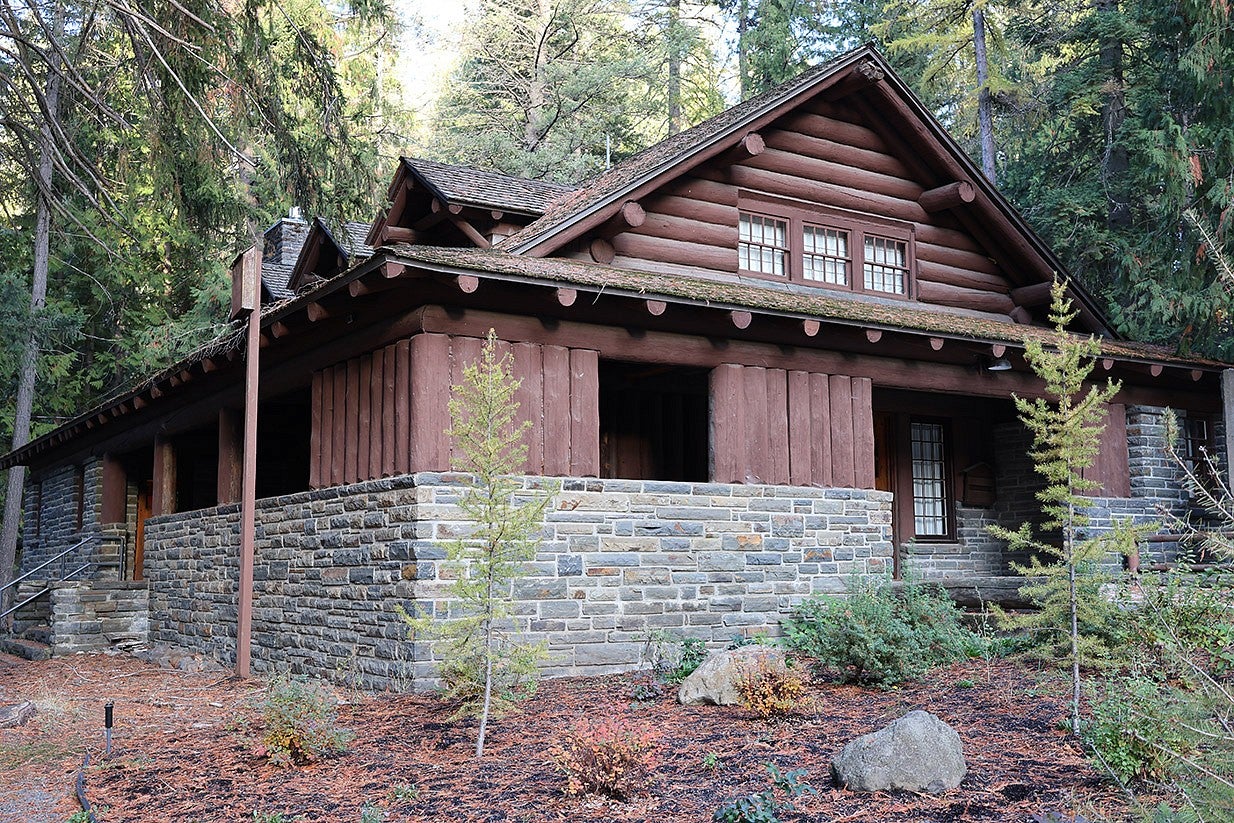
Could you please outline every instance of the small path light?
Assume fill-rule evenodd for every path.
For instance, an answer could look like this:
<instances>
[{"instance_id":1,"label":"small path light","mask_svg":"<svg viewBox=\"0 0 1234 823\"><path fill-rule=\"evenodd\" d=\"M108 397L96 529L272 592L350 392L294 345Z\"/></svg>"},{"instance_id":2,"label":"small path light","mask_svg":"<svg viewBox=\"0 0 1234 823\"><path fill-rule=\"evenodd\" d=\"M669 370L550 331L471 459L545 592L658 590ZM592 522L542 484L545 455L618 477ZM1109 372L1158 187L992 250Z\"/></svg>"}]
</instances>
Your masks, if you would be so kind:
<instances>
[{"instance_id":1,"label":"small path light","mask_svg":"<svg viewBox=\"0 0 1234 823\"><path fill-rule=\"evenodd\" d=\"M106 755L110 757L112 750L113 709L114 707L114 702L110 700L104 704L105 722L105 743Z\"/></svg>"}]
</instances>

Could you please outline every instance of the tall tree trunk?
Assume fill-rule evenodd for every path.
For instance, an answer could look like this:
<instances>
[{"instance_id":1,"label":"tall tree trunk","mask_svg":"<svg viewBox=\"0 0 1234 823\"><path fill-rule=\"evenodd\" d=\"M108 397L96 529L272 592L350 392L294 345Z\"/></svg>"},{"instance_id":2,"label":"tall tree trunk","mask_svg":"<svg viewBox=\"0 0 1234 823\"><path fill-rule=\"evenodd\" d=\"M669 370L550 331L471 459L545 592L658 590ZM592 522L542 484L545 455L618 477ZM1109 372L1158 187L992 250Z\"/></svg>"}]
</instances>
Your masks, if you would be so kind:
<instances>
[{"instance_id":1,"label":"tall tree trunk","mask_svg":"<svg viewBox=\"0 0 1234 823\"><path fill-rule=\"evenodd\" d=\"M995 144L992 120L992 104L989 86L989 68L985 37L986 31L983 10L976 5L972 12L974 35L974 45L978 90L978 116L983 172L991 184L996 184Z\"/></svg>"},{"instance_id":2,"label":"tall tree trunk","mask_svg":"<svg viewBox=\"0 0 1234 823\"><path fill-rule=\"evenodd\" d=\"M749 0L740 0L738 5L737 38L739 82L739 94L743 101L750 95L750 80L747 75L748 65L746 36L749 11Z\"/></svg>"},{"instance_id":3,"label":"tall tree trunk","mask_svg":"<svg viewBox=\"0 0 1234 823\"><path fill-rule=\"evenodd\" d=\"M1127 190L1127 178L1129 170L1129 157L1125 144L1121 141L1120 132L1126 118L1126 108L1123 69L1123 41L1116 35L1106 35L1100 42L1100 64L1105 92L1102 107L1102 121L1105 143L1102 161L1102 178L1108 201L1107 226L1112 229L1122 229L1131 226L1131 213ZM1097 7L1099 14L1112 16L1119 13L1118 0L1099 0ZM1106 24L1107 31L1115 28Z\"/></svg>"},{"instance_id":4,"label":"tall tree trunk","mask_svg":"<svg viewBox=\"0 0 1234 823\"><path fill-rule=\"evenodd\" d=\"M668 134L673 135L682 130L681 88L681 73L683 42L680 19L680 0L667 0L668 24L666 28L667 78L667 98Z\"/></svg>"},{"instance_id":5,"label":"tall tree trunk","mask_svg":"<svg viewBox=\"0 0 1234 823\"><path fill-rule=\"evenodd\" d=\"M60 76L58 59L49 65L46 95L46 119L41 130L41 145L39 166L29 328L19 373L14 416L12 448L17 449L29 442L40 342L38 338L39 316L45 307L49 264L50 209L49 200L52 182L52 123L59 115ZM14 466L8 473L3 519L0 529L0 587L13 579L25 476L25 466ZM61 37L64 26L64 7L58 3L53 28L56 37ZM0 599L0 612L5 609L14 592L10 591ZM56 54L58 50L50 48L49 53Z\"/></svg>"},{"instance_id":6,"label":"tall tree trunk","mask_svg":"<svg viewBox=\"0 0 1234 823\"><path fill-rule=\"evenodd\" d=\"M547 101L547 82L545 77L549 58L549 41L555 21L556 11L551 0L538 0L538 41L534 44L535 54L528 85L528 102L527 119L524 129L524 151L533 152L544 138L545 109Z\"/></svg>"}]
</instances>

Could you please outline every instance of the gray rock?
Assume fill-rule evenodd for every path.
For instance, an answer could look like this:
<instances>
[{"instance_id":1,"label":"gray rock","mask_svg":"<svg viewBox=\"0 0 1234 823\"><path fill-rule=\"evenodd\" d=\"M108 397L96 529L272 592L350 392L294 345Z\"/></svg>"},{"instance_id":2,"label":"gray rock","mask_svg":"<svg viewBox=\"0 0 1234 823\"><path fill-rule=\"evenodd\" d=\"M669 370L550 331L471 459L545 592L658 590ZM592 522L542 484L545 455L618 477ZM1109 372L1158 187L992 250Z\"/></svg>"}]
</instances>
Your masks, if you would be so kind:
<instances>
[{"instance_id":1,"label":"gray rock","mask_svg":"<svg viewBox=\"0 0 1234 823\"><path fill-rule=\"evenodd\" d=\"M763 662L770 668L782 670L786 668L784 652L770 646L750 645L717 653L711 656L683 681L678 692L679 703L686 705L735 705L743 702L736 684L742 672Z\"/></svg>"},{"instance_id":2,"label":"gray rock","mask_svg":"<svg viewBox=\"0 0 1234 823\"><path fill-rule=\"evenodd\" d=\"M878 731L862 736L848 743L833 761L832 770L835 781L854 791L874 791L895 790L930 793L940 793L958 787L967 771L959 735L952 727L931 713L918 710L911 712Z\"/></svg>"},{"instance_id":3,"label":"gray rock","mask_svg":"<svg viewBox=\"0 0 1234 823\"><path fill-rule=\"evenodd\" d=\"M0 705L0 729L14 728L25 724L35 712L35 705L28 700L17 704L9 705Z\"/></svg>"}]
</instances>

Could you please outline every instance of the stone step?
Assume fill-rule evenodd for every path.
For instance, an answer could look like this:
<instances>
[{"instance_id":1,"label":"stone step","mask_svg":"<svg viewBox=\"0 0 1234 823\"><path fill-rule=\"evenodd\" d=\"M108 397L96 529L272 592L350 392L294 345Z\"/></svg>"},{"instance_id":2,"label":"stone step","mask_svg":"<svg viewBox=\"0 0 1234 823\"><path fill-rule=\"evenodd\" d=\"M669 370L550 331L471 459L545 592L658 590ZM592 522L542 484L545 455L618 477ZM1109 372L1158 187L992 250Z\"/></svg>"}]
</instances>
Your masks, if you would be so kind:
<instances>
[{"instance_id":1,"label":"stone step","mask_svg":"<svg viewBox=\"0 0 1234 823\"><path fill-rule=\"evenodd\" d=\"M39 625L26 628L21 634L22 638L47 645L51 645L53 636L52 627L45 625Z\"/></svg>"},{"instance_id":2,"label":"stone step","mask_svg":"<svg viewBox=\"0 0 1234 823\"><path fill-rule=\"evenodd\" d=\"M0 651L9 654L32 661L48 660L51 656L51 649L49 645L36 641L19 638L0 638Z\"/></svg>"}]
</instances>

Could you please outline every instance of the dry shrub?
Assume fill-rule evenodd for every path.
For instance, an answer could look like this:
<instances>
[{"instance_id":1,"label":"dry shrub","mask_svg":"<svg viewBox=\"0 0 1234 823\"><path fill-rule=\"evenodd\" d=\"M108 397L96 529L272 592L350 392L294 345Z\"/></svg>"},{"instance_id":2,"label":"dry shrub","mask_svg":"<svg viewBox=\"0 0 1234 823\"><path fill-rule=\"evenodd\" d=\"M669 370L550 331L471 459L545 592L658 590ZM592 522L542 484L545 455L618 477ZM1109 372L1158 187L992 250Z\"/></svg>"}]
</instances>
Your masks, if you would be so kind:
<instances>
[{"instance_id":1,"label":"dry shrub","mask_svg":"<svg viewBox=\"0 0 1234 823\"><path fill-rule=\"evenodd\" d=\"M599 721L583 721L566 734L562 742L552 747L551 754L554 765L567 778L566 795L575 796L595 793L626 801L645 786L648 775L654 764L652 752L652 735L624 718Z\"/></svg>"},{"instance_id":2,"label":"dry shrub","mask_svg":"<svg viewBox=\"0 0 1234 823\"><path fill-rule=\"evenodd\" d=\"M804 680L797 671L774 664L766 656L742 668L737 681L737 687L742 697L743 705L764 720L785 715L791 712L804 691Z\"/></svg>"}]
</instances>

